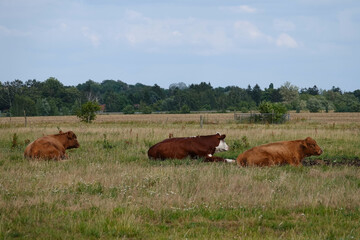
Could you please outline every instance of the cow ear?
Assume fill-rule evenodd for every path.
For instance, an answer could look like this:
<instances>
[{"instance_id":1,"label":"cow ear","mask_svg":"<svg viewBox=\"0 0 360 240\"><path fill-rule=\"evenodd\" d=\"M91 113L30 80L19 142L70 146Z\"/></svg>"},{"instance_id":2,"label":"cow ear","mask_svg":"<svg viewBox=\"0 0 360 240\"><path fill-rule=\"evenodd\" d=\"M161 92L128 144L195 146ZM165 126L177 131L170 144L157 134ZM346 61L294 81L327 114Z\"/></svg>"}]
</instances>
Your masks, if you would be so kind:
<instances>
[{"instance_id":1,"label":"cow ear","mask_svg":"<svg viewBox=\"0 0 360 240\"><path fill-rule=\"evenodd\" d=\"M66 133L68 138L71 139L72 137L72 132L70 131Z\"/></svg>"},{"instance_id":2,"label":"cow ear","mask_svg":"<svg viewBox=\"0 0 360 240\"><path fill-rule=\"evenodd\" d=\"M219 139L222 140L227 136L224 134L220 136Z\"/></svg>"},{"instance_id":3,"label":"cow ear","mask_svg":"<svg viewBox=\"0 0 360 240\"><path fill-rule=\"evenodd\" d=\"M302 141L301 146L303 149L307 148L307 139L306 139Z\"/></svg>"}]
</instances>

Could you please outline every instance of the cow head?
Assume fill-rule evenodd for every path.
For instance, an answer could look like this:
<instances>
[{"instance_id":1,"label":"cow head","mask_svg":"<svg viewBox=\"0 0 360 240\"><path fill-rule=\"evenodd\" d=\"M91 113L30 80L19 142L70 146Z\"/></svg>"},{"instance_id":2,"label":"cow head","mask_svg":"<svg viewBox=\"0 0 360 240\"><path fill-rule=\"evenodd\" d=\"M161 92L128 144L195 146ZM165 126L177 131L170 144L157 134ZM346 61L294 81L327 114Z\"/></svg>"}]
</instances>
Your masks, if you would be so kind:
<instances>
[{"instance_id":1,"label":"cow head","mask_svg":"<svg viewBox=\"0 0 360 240\"><path fill-rule=\"evenodd\" d=\"M224 139L225 139L226 135L225 134L221 135L220 133L217 133L216 136L219 141L219 143L217 147L215 147L215 152L217 152L228 151L229 147L226 143Z\"/></svg>"},{"instance_id":2,"label":"cow head","mask_svg":"<svg viewBox=\"0 0 360 240\"><path fill-rule=\"evenodd\" d=\"M307 156L316 155L321 155L323 151L317 144L315 140L310 137L308 137L304 140L303 145L304 151Z\"/></svg>"},{"instance_id":3,"label":"cow head","mask_svg":"<svg viewBox=\"0 0 360 240\"><path fill-rule=\"evenodd\" d=\"M67 138L67 143L68 147L67 148L69 149L74 148L78 148L80 146L77 140L77 137L74 132L70 131L69 131L65 133Z\"/></svg>"}]
</instances>

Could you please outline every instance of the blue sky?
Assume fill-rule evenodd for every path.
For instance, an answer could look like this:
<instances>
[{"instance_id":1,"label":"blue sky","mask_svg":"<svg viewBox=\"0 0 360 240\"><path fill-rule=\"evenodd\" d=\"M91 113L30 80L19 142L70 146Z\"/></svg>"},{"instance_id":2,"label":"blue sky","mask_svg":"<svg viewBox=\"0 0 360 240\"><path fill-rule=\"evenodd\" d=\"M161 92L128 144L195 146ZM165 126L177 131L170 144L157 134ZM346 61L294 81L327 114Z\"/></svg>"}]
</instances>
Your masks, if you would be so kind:
<instances>
[{"instance_id":1,"label":"blue sky","mask_svg":"<svg viewBox=\"0 0 360 240\"><path fill-rule=\"evenodd\" d=\"M174 0L170 1L160 0L102 0L0 0L0 82L33 79L41 81L54 76L67 86L83 83L90 79L99 82L107 79L120 80L129 84L142 83L150 86L157 84L166 89L172 83L184 82L188 85L193 83L208 82L214 87L238 86L244 88L258 84L263 90L272 82L277 89L287 81L300 88L316 86L322 89L330 89L335 86L347 91L360 90L360 0L298 0L284 1L252 0L246 1L236 0Z\"/></svg>"}]
</instances>

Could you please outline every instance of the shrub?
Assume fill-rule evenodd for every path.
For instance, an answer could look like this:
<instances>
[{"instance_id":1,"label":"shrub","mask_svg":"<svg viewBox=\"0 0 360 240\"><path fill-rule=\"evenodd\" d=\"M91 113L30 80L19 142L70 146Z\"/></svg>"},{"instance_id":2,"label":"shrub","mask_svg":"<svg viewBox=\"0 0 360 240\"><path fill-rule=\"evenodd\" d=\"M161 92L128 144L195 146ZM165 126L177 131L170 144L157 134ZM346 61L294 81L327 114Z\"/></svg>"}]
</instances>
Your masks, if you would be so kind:
<instances>
[{"instance_id":1,"label":"shrub","mask_svg":"<svg viewBox=\"0 0 360 240\"><path fill-rule=\"evenodd\" d=\"M270 123L279 123L283 122L283 115L287 113L287 109L285 105L281 103L273 103L265 101L263 102L261 102L258 109L259 109L259 112L263 114L261 118L266 121Z\"/></svg>"},{"instance_id":2,"label":"shrub","mask_svg":"<svg viewBox=\"0 0 360 240\"><path fill-rule=\"evenodd\" d=\"M100 107L98 103L89 101L89 102L86 103L82 105L81 106L77 113L77 117L83 122L91 123L96 117L96 112L100 110Z\"/></svg>"},{"instance_id":3,"label":"shrub","mask_svg":"<svg viewBox=\"0 0 360 240\"><path fill-rule=\"evenodd\" d=\"M135 112L135 110L133 106L132 105L128 105L124 107L123 112L125 114L134 114Z\"/></svg>"},{"instance_id":4,"label":"shrub","mask_svg":"<svg viewBox=\"0 0 360 240\"><path fill-rule=\"evenodd\" d=\"M322 110L322 104L320 100L314 97L312 97L308 99L307 103L307 107L310 112L320 112L318 111Z\"/></svg>"},{"instance_id":5,"label":"shrub","mask_svg":"<svg viewBox=\"0 0 360 240\"><path fill-rule=\"evenodd\" d=\"M152 112L152 110L150 106L142 106L144 107L140 107L142 108L140 109L143 114L151 114Z\"/></svg>"},{"instance_id":6,"label":"shrub","mask_svg":"<svg viewBox=\"0 0 360 240\"><path fill-rule=\"evenodd\" d=\"M185 104L181 107L180 112L181 113L190 113L190 109L188 105Z\"/></svg>"}]
</instances>

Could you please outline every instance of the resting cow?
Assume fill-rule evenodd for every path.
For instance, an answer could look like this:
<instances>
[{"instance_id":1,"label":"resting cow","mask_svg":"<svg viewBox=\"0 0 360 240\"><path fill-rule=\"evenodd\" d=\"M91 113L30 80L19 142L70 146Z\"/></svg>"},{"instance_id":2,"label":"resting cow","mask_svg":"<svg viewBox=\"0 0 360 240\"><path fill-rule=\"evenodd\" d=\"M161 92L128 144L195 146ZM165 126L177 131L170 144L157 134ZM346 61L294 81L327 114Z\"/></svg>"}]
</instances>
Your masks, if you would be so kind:
<instances>
[{"instance_id":1,"label":"resting cow","mask_svg":"<svg viewBox=\"0 0 360 240\"><path fill-rule=\"evenodd\" d=\"M226 159L219 157L214 157L213 154L217 152L226 151L230 148L228 146L224 140L227 135L221 135L218 133L213 135L190 137L172 138L166 139L158 143L151 147L148 151L148 157L151 159L160 159L162 160L170 158L171 159L183 159L187 157L194 158L204 158L204 161L211 162L216 162L220 161L227 162L234 162L234 160Z\"/></svg>"},{"instance_id":2,"label":"resting cow","mask_svg":"<svg viewBox=\"0 0 360 240\"><path fill-rule=\"evenodd\" d=\"M77 148L80 146L77 140L77 136L71 131L65 132L60 131L59 134L51 135L46 136L39 138L31 143L27 146L24 152L24 156L28 158L35 159L52 159L59 160L67 158L67 154L65 152L66 149Z\"/></svg>"},{"instance_id":3,"label":"resting cow","mask_svg":"<svg viewBox=\"0 0 360 240\"><path fill-rule=\"evenodd\" d=\"M237 158L237 164L240 166L264 166L279 165L288 164L298 166L304 158L309 156L322 154L322 150L317 144L315 140L310 137L308 137L304 140L285 141L279 142L271 143L254 147L240 154Z\"/></svg>"}]
</instances>

